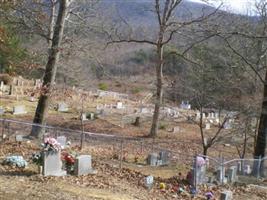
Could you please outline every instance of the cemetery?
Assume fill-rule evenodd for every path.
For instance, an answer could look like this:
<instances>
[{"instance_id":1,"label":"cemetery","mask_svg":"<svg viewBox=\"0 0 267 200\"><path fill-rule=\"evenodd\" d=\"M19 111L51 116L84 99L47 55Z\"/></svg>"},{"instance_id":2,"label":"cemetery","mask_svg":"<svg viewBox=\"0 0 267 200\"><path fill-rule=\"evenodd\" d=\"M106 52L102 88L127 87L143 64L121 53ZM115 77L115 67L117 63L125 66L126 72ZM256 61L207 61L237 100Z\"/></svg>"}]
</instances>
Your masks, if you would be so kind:
<instances>
[{"instance_id":1,"label":"cemetery","mask_svg":"<svg viewBox=\"0 0 267 200\"><path fill-rule=\"evenodd\" d=\"M102 91L88 91L69 88L66 97L58 91L52 100L52 105L49 110L48 124L53 126L48 126L43 139L35 141L28 140L26 136L30 133L33 124L25 122L32 118L38 97L33 102L27 93L14 95L2 89L4 93L1 97L1 136L0 148L2 164L0 168L0 173L8 175L15 174L40 180L45 183L52 184L51 179L64 185L68 183L77 190L87 187L110 191L110 188L135 187L140 193L139 199L148 199L155 195L160 199L190 199L193 195L195 199L218 199L223 200L243 198L250 199L241 192L245 190L257 197L258 193L256 189L249 184L256 183L263 187L267 185L261 177L260 165L254 176L254 168L258 160L242 160L237 158L234 146L230 145L232 140L231 133L238 125L238 121L231 112L225 111L220 113L215 110L201 113L197 110L193 110L187 100L176 106L164 106L161 110L161 124L159 128L160 134L159 138L144 138L149 126L149 122L152 116L153 108L145 96L146 101L134 101L128 96L114 92ZM201 157L201 142L198 134L198 125L201 120L203 121L202 129L207 133L203 143L207 144L221 123L226 140L219 140L210 152L208 157ZM85 132L85 142L82 149L80 143L82 136L81 121ZM27 87L29 91L34 91L35 85ZM112 195L122 196L118 190ZM30 183L32 179L22 178ZM135 122L138 117L139 123L137 127ZM244 183L249 183L245 186L238 186ZM9 88L2 84L1 88ZM15 85L20 84L15 80ZM107 179L110 175L112 180ZM122 184L115 186L118 182Z\"/></svg>"},{"instance_id":2,"label":"cemetery","mask_svg":"<svg viewBox=\"0 0 267 200\"><path fill-rule=\"evenodd\" d=\"M136 200L267 200L267 61L267 0L225 0L219 1L205 0L50 0L2 0L0 4L0 200Z\"/></svg>"}]
</instances>

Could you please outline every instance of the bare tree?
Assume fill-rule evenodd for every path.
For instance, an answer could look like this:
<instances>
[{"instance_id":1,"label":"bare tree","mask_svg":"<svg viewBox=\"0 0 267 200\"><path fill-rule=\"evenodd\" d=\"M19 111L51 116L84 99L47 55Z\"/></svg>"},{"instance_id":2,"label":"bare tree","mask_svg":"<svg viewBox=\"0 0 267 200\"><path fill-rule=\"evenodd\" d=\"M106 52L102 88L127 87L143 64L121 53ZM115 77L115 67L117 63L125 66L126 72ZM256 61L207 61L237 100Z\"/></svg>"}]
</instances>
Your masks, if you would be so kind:
<instances>
[{"instance_id":1,"label":"bare tree","mask_svg":"<svg viewBox=\"0 0 267 200\"><path fill-rule=\"evenodd\" d=\"M115 30L113 35L108 33L110 41L108 44L121 43L139 43L151 45L155 48L156 52L156 62L155 66L156 76L156 95L154 111L153 116L152 123L149 136L153 137L157 136L160 111L160 107L162 106L163 96L163 89L164 81L163 77L164 57L164 47L168 45L172 41L174 37L181 35L182 30L194 24L200 23L206 20L211 16L216 13L217 10L213 10L212 12L206 13L203 12L201 16L193 17L191 15L191 19L180 21L177 18L177 8L182 4L182 0L164 0L164 2L158 0L154 0L154 7L153 11L157 20L157 31L156 36L152 39L148 39L144 36L141 40L139 35L139 37L134 37L130 34L133 32L131 27L127 27L130 29L130 33L126 36L118 33L117 29ZM124 19L121 20L130 26ZM192 43L189 48L189 49L193 47ZM201 42L200 40L195 43Z\"/></svg>"}]
</instances>

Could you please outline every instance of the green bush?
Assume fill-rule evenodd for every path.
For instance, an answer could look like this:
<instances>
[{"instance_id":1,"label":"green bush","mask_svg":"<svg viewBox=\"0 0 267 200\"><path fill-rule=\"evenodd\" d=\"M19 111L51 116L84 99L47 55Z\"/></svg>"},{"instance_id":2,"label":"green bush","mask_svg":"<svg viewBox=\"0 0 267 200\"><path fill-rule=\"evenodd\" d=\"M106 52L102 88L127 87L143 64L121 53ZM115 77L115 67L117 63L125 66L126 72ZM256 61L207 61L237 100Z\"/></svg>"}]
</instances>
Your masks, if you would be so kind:
<instances>
[{"instance_id":1,"label":"green bush","mask_svg":"<svg viewBox=\"0 0 267 200\"><path fill-rule=\"evenodd\" d=\"M102 90L108 90L108 85L105 83L99 83L98 86L99 89Z\"/></svg>"}]
</instances>

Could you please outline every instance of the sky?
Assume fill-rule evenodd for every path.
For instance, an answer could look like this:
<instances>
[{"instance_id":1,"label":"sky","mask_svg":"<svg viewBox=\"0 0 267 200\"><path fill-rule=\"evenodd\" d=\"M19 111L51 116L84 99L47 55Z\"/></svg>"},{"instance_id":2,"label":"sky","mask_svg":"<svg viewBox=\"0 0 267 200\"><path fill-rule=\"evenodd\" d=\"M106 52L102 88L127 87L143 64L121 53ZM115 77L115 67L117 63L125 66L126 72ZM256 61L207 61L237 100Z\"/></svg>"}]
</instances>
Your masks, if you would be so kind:
<instances>
[{"instance_id":1,"label":"sky","mask_svg":"<svg viewBox=\"0 0 267 200\"><path fill-rule=\"evenodd\" d=\"M240 14L247 14L248 8L250 11L252 7L253 8L254 3L255 5L256 0L208 0L208 2L212 3L215 6L219 6L221 3L223 1L223 10L228 10L228 11ZM192 0L190 1L199 2L204 2L201 0Z\"/></svg>"}]
</instances>

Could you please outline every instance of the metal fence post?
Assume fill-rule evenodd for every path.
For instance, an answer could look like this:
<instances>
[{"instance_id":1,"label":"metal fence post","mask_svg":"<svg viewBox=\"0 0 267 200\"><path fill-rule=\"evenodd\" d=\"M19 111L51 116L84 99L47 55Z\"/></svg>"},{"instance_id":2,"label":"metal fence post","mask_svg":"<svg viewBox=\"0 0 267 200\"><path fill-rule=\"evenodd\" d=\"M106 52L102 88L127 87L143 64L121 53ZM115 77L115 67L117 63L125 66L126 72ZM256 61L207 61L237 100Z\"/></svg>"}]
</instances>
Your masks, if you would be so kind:
<instances>
[{"instance_id":1,"label":"metal fence post","mask_svg":"<svg viewBox=\"0 0 267 200\"><path fill-rule=\"evenodd\" d=\"M261 168L261 164L262 160L260 155L257 160L257 179L261 178L260 177Z\"/></svg>"},{"instance_id":2,"label":"metal fence post","mask_svg":"<svg viewBox=\"0 0 267 200\"><path fill-rule=\"evenodd\" d=\"M193 184L195 185L193 185L196 191L197 191L197 183L198 185L197 180L197 173L198 175L197 170L197 159L198 155L197 154L194 156L193 165L193 170L194 174L193 177L194 175Z\"/></svg>"},{"instance_id":3,"label":"metal fence post","mask_svg":"<svg viewBox=\"0 0 267 200\"><path fill-rule=\"evenodd\" d=\"M120 169L122 169L122 165L123 155L123 140L121 140L120 151Z\"/></svg>"},{"instance_id":4,"label":"metal fence post","mask_svg":"<svg viewBox=\"0 0 267 200\"><path fill-rule=\"evenodd\" d=\"M2 141L4 139L4 135L5 127L5 119L3 119L2 122Z\"/></svg>"}]
</instances>

